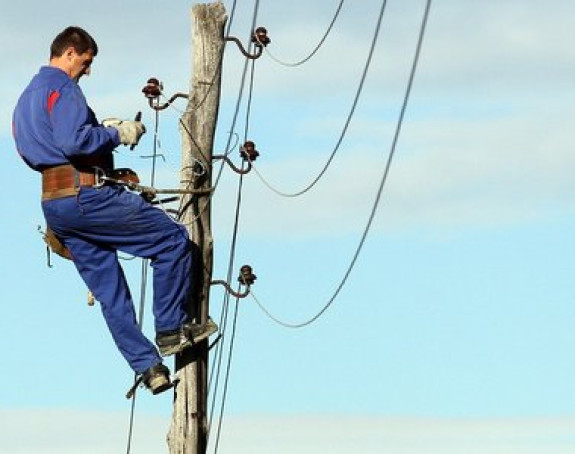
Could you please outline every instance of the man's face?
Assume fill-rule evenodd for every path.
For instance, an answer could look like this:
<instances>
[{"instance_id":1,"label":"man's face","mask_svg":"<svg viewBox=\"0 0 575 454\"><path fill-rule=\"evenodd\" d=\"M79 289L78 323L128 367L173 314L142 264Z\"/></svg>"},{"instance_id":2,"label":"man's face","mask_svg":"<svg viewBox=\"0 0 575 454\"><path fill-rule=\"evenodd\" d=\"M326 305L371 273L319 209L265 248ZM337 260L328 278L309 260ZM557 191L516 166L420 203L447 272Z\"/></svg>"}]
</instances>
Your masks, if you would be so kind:
<instances>
[{"instance_id":1,"label":"man's face","mask_svg":"<svg viewBox=\"0 0 575 454\"><path fill-rule=\"evenodd\" d=\"M90 75L91 64L94 58L93 51L89 50L83 54L79 54L71 47L68 55L69 69L68 73L71 78L77 81L84 75Z\"/></svg>"}]
</instances>

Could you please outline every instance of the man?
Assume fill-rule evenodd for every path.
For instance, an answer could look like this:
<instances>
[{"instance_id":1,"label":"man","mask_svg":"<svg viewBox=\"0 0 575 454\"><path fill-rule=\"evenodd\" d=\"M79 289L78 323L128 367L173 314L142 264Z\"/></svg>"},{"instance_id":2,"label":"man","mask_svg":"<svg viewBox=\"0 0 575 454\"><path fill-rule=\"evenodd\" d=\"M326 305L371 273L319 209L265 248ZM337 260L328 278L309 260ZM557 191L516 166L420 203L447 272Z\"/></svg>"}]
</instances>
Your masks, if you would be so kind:
<instances>
[{"instance_id":1,"label":"man","mask_svg":"<svg viewBox=\"0 0 575 454\"><path fill-rule=\"evenodd\" d=\"M13 134L18 152L29 167L42 173L42 208L48 225L69 251L80 275L101 305L102 312L116 345L131 367L155 395L171 387L169 369L163 365L161 356L174 354L205 339L218 328L211 322L202 325L191 322L184 308L190 289L191 245L185 227L177 223L161 210L152 206L141 197L115 184L98 185L98 175L113 170L113 149L120 145L136 145L145 130L142 122L113 120L99 123L87 103L78 83L81 77L90 74L92 61L99 51L96 42L86 31L78 27L68 27L55 38L51 46L49 65L42 67L21 95L13 114ZM142 333L136 321L134 306L124 274L117 257L117 250L152 260L154 294L153 309L158 350Z\"/></svg>"}]
</instances>

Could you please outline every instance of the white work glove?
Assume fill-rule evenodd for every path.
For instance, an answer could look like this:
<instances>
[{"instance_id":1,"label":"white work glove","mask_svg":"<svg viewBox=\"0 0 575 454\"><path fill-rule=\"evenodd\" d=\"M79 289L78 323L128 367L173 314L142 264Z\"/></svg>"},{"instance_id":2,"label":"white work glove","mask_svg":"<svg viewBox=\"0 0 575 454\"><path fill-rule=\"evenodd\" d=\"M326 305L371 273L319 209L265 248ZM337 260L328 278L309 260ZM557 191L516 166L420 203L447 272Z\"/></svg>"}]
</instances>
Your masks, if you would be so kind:
<instances>
[{"instance_id":1,"label":"white work glove","mask_svg":"<svg viewBox=\"0 0 575 454\"><path fill-rule=\"evenodd\" d=\"M118 130L120 142L125 145L137 145L141 136L146 132L145 127L141 121L126 120L122 120L115 118L110 118L102 121L102 125L106 127L112 127Z\"/></svg>"}]
</instances>

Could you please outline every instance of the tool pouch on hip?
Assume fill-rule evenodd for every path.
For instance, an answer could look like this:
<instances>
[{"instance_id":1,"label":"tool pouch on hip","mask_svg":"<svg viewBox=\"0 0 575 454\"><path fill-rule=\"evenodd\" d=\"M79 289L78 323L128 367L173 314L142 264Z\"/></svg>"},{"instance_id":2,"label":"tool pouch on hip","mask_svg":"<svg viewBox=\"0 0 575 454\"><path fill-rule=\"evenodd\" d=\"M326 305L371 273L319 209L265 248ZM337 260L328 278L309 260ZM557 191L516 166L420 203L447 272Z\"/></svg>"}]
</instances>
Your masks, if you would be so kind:
<instances>
[{"instance_id":1,"label":"tool pouch on hip","mask_svg":"<svg viewBox=\"0 0 575 454\"><path fill-rule=\"evenodd\" d=\"M115 179L128 183L140 184L140 179L136 172L129 168L117 168L112 170L110 176Z\"/></svg>"},{"instance_id":2,"label":"tool pouch on hip","mask_svg":"<svg viewBox=\"0 0 575 454\"><path fill-rule=\"evenodd\" d=\"M44 235L44 240L50 249L51 251L64 258L72 261L72 256L69 250L62 242L52 230L48 225L46 231Z\"/></svg>"}]
</instances>

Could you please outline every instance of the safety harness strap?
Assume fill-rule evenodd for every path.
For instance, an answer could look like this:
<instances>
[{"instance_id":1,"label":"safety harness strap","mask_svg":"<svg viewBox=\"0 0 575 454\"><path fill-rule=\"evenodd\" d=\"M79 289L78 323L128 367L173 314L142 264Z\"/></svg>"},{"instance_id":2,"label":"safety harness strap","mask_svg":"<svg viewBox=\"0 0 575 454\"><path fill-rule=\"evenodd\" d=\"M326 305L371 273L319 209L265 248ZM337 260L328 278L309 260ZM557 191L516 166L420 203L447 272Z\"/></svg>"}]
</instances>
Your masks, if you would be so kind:
<instances>
[{"instance_id":1,"label":"safety harness strap","mask_svg":"<svg viewBox=\"0 0 575 454\"><path fill-rule=\"evenodd\" d=\"M94 168L76 168L69 164L47 168L42 171L42 201L56 199L76 195L81 187L86 186L94 186L96 183L96 174Z\"/></svg>"}]
</instances>

